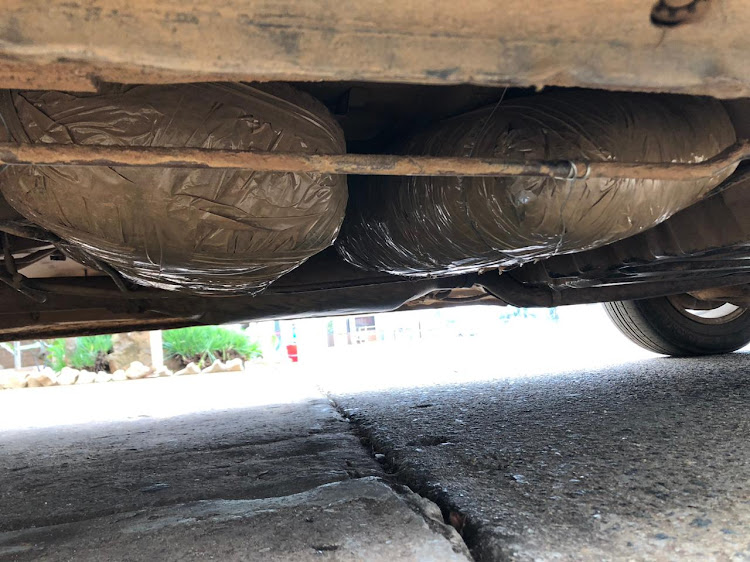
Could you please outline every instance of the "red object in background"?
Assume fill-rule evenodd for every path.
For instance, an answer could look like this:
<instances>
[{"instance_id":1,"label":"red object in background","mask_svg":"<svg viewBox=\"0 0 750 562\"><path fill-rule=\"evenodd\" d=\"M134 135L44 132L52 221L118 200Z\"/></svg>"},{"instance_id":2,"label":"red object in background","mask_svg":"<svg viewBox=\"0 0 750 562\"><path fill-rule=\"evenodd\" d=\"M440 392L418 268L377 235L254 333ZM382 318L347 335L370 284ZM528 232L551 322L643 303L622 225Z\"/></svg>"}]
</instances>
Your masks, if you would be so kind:
<instances>
[{"instance_id":1,"label":"red object in background","mask_svg":"<svg viewBox=\"0 0 750 562\"><path fill-rule=\"evenodd\" d=\"M286 346L287 353L292 362L298 362L298 358L297 345L295 344L291 344Z\"/></svg>"}]
</instances>

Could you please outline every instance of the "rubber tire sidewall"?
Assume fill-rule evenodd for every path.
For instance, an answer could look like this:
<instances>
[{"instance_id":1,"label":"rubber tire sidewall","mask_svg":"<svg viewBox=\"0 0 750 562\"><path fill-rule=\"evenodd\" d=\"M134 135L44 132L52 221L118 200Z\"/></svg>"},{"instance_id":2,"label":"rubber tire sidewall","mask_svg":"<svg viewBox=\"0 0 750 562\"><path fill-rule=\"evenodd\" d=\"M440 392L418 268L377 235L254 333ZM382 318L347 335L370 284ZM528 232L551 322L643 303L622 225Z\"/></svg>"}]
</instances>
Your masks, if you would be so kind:
<instances>
[{"instance_id":1,"label":"rubber tire sidewall","mask_svg":"<svg viewBox=\"0 0 750 562\"><path fill-rule=\"evenodd\" d=\"M650 299L605 303L605 310L618 329L633 342L646 349L657 353L675 356L692 356L728 353L744 347L750 342L750 310L745 310L741 315L726 323L709 324L692 320L680 312L667 297Z\"/></svg>"}]
</instances>

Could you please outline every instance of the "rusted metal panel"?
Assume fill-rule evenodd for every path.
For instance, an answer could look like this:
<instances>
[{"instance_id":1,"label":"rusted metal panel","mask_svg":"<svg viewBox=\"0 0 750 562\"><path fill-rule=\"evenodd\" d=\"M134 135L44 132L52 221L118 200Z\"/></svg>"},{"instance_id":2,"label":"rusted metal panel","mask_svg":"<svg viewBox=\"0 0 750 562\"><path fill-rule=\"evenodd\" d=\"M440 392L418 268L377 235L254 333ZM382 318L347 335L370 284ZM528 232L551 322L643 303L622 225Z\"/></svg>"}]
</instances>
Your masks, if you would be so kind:
<instances>
[{"instance_id":1,"label":"rusted metal panel","mask_svg":"<svg viewBox=\"0 0 750 562\"><path fill-rule=\"evenodd\" d=\"M696 0L677 3L661 1L669 9L654 14L655 0L474 0L470 2L407 0L105 0L5 0L0 17L0 83L2 87L93 90L98 81L140 83L221 80L357 80L412 83L541 86L549 85L694 93L730 97L750 95L750 11L745 0Z\"/></svg>"},{"instance_id":2,"label":"rusted metal panel","mask_svg":"<svg viewBox=\"0 0 750 562\"><path fill-rule=\"evenodd\" d=\"M296 153L178 148L100 146L79 145L0 143L0 163L15 165L74 165L79 166L150 167L250 169L261 172L310 172L344 174L399 176L534 176L564 179L619 178L667 180L690 180L716 176L743 160L750 159L750 141L740 141L714 157L699 163L649 163L574 161L539 161L515 162L492 158L407 156L370 154L310 155Z\"/></svg>"}]
</instances>

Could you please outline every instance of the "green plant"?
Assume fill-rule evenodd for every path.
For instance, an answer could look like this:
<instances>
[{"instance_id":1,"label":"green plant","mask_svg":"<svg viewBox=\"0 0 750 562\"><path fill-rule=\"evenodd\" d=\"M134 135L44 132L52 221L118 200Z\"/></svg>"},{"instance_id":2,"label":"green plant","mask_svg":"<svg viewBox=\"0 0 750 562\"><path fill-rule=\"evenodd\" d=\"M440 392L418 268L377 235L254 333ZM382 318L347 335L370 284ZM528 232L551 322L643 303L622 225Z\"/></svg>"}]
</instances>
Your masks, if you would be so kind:
<instances>
[{"instance_id":1,"label":"green plant","mask_svg":"<svg viewBox=\"0 0 750 562\"><path fill-rule=\"evenodd\" d=\"M57 372L61 371L66 365L66 358L65 339L59 338L49 343L46 344L46 351L44 360L45 364Z\"/></svg>"},{"instance_id":2,"label":"green plant","mask_svg":"<svg viewBox=\"0 0 750 562\"><path fill-rule=\"evenodd\" d=\"M202 366L217 359L225 361L234 357L246 359L263 356L258 343L252 341L243 333L216 326L202 326L198 327L185 328L163 331L163 346L166 358L177 358L180 363L184 365L192 361Z\"/></svg>"},{"instance_id":3,"label":"green plant","mask_svg":"<svg viewBox=\"0 0 750 562\"><path fill-rule=\"evenodd\" d=\"M71 367L78 369L82 369L97 370L102 367L104 357L113 350L111 335L99 335L97 336L88 336L76 338L76 344L73 353L68 357L68 361Z\"/></svg>"},{"instance_id":4,"label":"green plant","mask_svg":"<svg viewBox=\"0 0 750 562\"><path fill-rule=\"evenodd\" d=\"M57 372L61 371L63 367L70 366L77 369L102 370L107 368L105 357L112 351L112 340L111 335L76 337L72 349L68 349L66 340L61 338L56 339L46 344L45 364Z\"/></svg>"}]
</instances>

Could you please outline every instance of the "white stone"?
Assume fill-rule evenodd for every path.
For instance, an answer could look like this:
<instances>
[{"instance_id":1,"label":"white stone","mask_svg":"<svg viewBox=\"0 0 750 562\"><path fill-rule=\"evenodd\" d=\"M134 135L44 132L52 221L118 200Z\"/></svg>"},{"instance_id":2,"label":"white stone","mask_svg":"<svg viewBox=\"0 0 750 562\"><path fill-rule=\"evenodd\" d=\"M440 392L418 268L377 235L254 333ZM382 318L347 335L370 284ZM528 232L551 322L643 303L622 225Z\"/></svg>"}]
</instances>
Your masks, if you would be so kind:
<instances>
[{"instance_id":1,"label":"white stone","mask_svg":"<svg viewBox=\"0 0 750 562\"><path fill-rule=\"evenodd\" d=\"M168 377L173 376L173 372L168 368L166 366L162 366L158 368L153 372L152 376L157 377Z\"/></svg>"},{"instance_id":2,"label":"white stone","mask_svg":"<svg viewBox=\"0 0 750 562\"><path fill-rule=\"evenodd\" d=\"M225 371L229 372L236 371L244 371L244 364L242 359L238 357L227 361L224 365Z\"/></svg>"},{"instance_id":3,"label":"white stone","mask_svg":"<svg viewBox=\"0 0 750 562\"><path fill-rule=\"evenodd\" d=\"M104 371L98 371L94 379L94 382L98 383L102 383L109 382L112 380L112 374L108 373Z\"/></svg>"},{"instance_id":4,"label":"white stone","mask_svg":"<svg viewBox=\"0 0 750 562\"><path fill-rule=\"evenodd\" d=\"M111 381L122 381L127 380L126 372L121 369L117 369L112 375Z\"/></svg>"},{"instance_id":5,"label":"white stone","mask_svg":"<svg viewBox=\"0 0 750 562\"><path fill-rule=\"evenodd\" d=\"M220 359L216 359L211 365L205 368L200 372L205 373L210 373L223 372L226 370L225 365Z\"/></svg>"},{"instance_id":6,"label":"white stone","mask_svg":"<svg viewBox=\"0 0 750 562\"><path fill-rule=\"evenodd\" d=\"M81 370L77 379L76 384L89 384L94 382L96 375L95 373L87 370Z\"/></svg>"},{"instance_id":7,"label":"white stone","mask_svg":"<svg viewBox=\"0 0 750 562\"><path fill-rule=\"evenodd\" d=\"M151 369L139 361L133 361L125 372L127 378L132 380L133 379L139 379L144 378L151 373Z\"/></svg>"},{"instance_id":8,"label":"white stone","mask_svg":"<svg viewBox=\"0 0 750 562\"><path fill-rule=\"evenodd\" d=\"M57 384L57 373L49 367L46 367L39 371L29 374L27 381L28 387L40 387L51 386Z\"/></svg>"},{"instance_id":9,"label":"white stone","mask_svg":"<svg viewBox=\"0 0 750 562\"><path fill-rule=\"evenodd\" d=\"M7 372L0 375L0 388L8 389L23 388L27 386L27 379L28 373Z\"/></svg>"},{"instance_id":10,"label":"white stone","mask_svg":"<svg viewBox=\"0 0 750 562\"><path fill-rule=\"evenodd\" d=\"M63 385L70 385L75 384L79 376L80 372L76 369L68 367L63 367L57 376L57 380L58 384Z\"/></svg>"},{"instance_id":11,"label":"white stone","mask_svg":"<svg viewBox=\"0 0 750 562\"><path fill-rule=\"evenodd\" d=\"M195 362L191 362L184 368L174 373L175 376L188 375L197 374L201 372L200 368Z\"/></svg>"}]
</instances>

